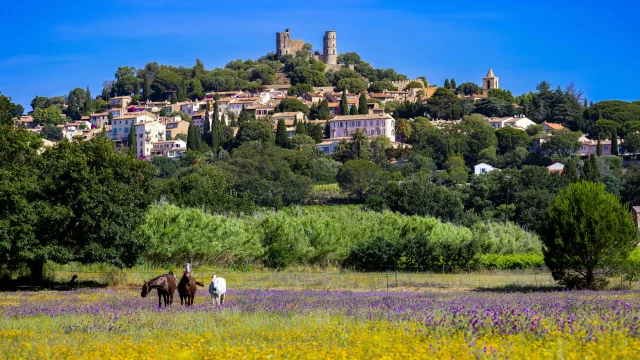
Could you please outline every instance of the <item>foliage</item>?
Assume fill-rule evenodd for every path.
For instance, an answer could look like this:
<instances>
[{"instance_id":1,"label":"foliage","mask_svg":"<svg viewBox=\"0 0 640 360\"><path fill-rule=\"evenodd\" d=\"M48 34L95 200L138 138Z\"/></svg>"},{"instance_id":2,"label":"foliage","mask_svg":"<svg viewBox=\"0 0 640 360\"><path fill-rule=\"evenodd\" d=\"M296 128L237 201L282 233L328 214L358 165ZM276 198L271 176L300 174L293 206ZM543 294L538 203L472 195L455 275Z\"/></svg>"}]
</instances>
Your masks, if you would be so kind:
<instances>
[{"instance_id":1,"label":"foliage","mask_svg":"<svg viewBox=\"0 0 640 360\"><path fill-rule=\"evenodd\" d=\"M548 210L548 221L541 231L541 236L544 242L543 251L546 265L551 269L554 278L565 286L581 288L600 288L606 281L604 277L619 267L636 246L638 237L637 230L627 207L623 206L615 195L606 193L603 185L586 182L570 184L566 189L562 190Z\"/></svg>"},{"instance_id":2,"label":"foliage","mask_svg":"<svg viewBox=\"0 0 640 360\"><path fill-rule=\"evenodd\" d=\"M569 156L581 147L579 140L580 136L580 132L573 132L566 130L556 130L552 132L551 136L547 136L544 143L542 144L541 149L551 155Z\"/></svg>"},{"instance_id":3,"label":"foliage","mask_svg":"<svg viewBox=\"0 0 640 360\"><path fill-rule=\"evenodd\" d=\"M46 108L36 108L32 114L33 120L36 125L59 125L64 123L64 122L61 116L61 109L57 106L50 106Z\"/></svg>"},{"instance_id":4,"label":"foliage","mask_svg":"<svg viewBox=\"0 0 640 360\"><path fill-rule=\"evenodd\" d=\"M276 112L298 112L298 111L302 112L305 116L309 114L309 108L301 101L297 99L293 98L286 98L279 103L274 110Z\"/></svg>"},{"instance_id":5,"label":"foliage","mask_svg":"<svg viewBox=\"0 0 640 360\"><path fill-rule=\"evenodd\" d=\"M476 84L471 82L467 82L460 84L456 89L456 94L462 94L466 96L470 96L476 94L481 94L482 92L482 88Z\"/></svg>"},{"instance_id":6,"label":"foliage","mask_svg":"<svg viewBox=\"0 0 640 360\"><path fill-rule=\"evenodd\" d=\"M288 148L290 145L289 139L287 133L285 121L284 119L279 119L277 123L275 142L276 145L284 148Z\"/></svg>"},{"instance_id":7,"label":"foliage","mask_svg":"<svg viewBox=\"0 0 640 360\"><path fill-rule=\"evenodd\" d=\"M241 144L245 142L254 141L259 141L268 143L273 141L273 135L271 126L267 122L263 121L247 121L240 124L236 137L237 142Z\"/></svg>"},{"instance_id":8,"label":"foliage","mask_svg":"<svg viewBox=\"0 0 640 360\"><path fill-rule=\"evenodd\" d=\"M40 133L41 137L50 141L58 141L62 139L63 135L62 130L58 127L52 124L47 124L45 125L44 125Z\"/></svg>"},{"instance_id":9,"label":"foliage","mask_svg":"<svg viewBox=\"0 0 640 360\"><path fill-rule=\"evenodd\" d=\"M341 188L361 198L373 183L383 176L383 171L379 166L367 160L359 160L358 159L348 161L341 167L337 174L337 181Z\"/></svg>"}]
</instances>

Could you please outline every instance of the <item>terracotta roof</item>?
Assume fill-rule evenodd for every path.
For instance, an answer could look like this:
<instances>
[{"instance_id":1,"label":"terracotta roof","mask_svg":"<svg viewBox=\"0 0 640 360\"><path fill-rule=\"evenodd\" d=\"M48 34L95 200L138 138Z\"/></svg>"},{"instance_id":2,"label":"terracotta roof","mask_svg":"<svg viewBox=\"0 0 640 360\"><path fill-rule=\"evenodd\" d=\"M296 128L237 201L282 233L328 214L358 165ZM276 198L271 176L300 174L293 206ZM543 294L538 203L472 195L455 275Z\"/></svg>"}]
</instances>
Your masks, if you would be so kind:
<instances>
[{"instance_id":1,"label":"terracotta roof","mask_svg":"<svg viewBox=\"0 0 640 360\"><path fill-rule=\"evenodd\" d=\"M376 97L383 98L393 98L393 96L389 94L383 93L372 93L370 97L373 98L378 98Z\"/></svg>"},{"instance_id":2,"label":"terracotta roof","mask_svg":"<svg viewBox=\"0 0 640 360\"><path fill-rule=\"evenodd\" d=\"M299 112L284 112L276 113L272 115L272 118L275 118L279 116L296 116L300 114L303 115L303 113L298 111Z\"/></svg>"},{"instance_id":3,"label":"terracotta roof","mask_svg":"<svg viewBox=\"0 0 640 360\"><path fill-rule=\"evenodd\" d=\"M549 127L554 130L566 130L566 128L560 124L555 123L551 123L545 122L543 124Z\"/></svg>"}]
</instances>

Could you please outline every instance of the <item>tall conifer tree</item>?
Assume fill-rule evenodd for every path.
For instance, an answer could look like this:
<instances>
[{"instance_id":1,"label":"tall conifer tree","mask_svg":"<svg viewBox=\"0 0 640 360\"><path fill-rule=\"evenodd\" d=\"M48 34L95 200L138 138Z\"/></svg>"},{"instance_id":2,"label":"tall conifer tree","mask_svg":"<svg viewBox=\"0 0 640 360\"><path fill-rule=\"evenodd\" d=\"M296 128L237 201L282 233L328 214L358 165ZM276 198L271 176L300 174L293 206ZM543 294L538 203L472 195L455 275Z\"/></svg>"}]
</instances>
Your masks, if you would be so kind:
<instances>
[{"instance_id":1,"label":"tall conifer tree","mask_svg":"<svg viewBox=\"0 0 640 360\"><path fill-rule=\"evenodd\" d=\"M289 146L289 140L287 134L285 120L283 119L279 119L277 123L276 135L275 140L275 144L283 148L288 148Z\"/></svg>"},{"instance_id":2,"label":"tall conifer tree","mask_svg":"<svg viewBox=\"0 0 640 360\"><path fill-rule=\"evenodd\" d=\"M128 154L133 157L137 157L137 146L135 134L135 123L136 122L132 121L128 139Z\"/></svg>"},{"instance_id":3,"label":"tall conifer tree","mask_svg":"<svg viewBox=\"0 0 640 360\"><path fill-rule=\"evenodd\" d=\"M611 154L615 156L619 155L618 154L618 141L617 130L615 127L612 129L611 140Z\"/></svg>"},{"instance_id":4,"label":"tall conifer tree","mask_svg":"<svg viewBox=\"0 0 640 360\"><path fill-rule=\"evenodd\" d=\"M358 113L363 115L367 115L368 113L368 108L366 95L366 91L362 91L360 95L358 107Z\"/></svg>"},{"instance_id":5,"label":"tall conifer tree","mask_svg":"<svg viewBox=\"0 0 640 360\"><path fill-rule=\"evenodd\" d=\"M343 90L342 96L341 99L339 106L340 111L340 115L349 115L350 112L349 111L348 102L346 94L346 90Z\"/></svg>"}]
</instances>

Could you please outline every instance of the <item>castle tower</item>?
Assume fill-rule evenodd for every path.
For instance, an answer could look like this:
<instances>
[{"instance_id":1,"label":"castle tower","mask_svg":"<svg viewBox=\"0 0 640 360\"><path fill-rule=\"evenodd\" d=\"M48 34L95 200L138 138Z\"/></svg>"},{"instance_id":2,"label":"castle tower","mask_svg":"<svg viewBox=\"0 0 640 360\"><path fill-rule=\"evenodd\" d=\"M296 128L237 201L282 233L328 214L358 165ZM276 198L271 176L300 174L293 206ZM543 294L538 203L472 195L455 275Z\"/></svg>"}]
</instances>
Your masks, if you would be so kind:
<instances>
[{"instance_id":1,"label":"castle tower","mask_svg":"<svg viewBox=\"0 0 640 360\"><path fill-rule=\"evenodd\" d=\"M287 53L287 46L290 39L290 30L288 27L285 32L276 32L276 54L279 58Z\"/></svg>"},{"instance_id":2,"label":"castle tower","mask_svg":"<svg viewBox=\"0 0 640 360\"><path fill-rule=\"evenodd\" d=\"M330 30L332 31L326 31L323 40L323 57L325 64L330 65L337 65L337 55L338 57L336 42L336 31Z\"/></svg>"},{"instance_id":3,"label":"castle tower","mask_svg":"<svg viewBox=\"0 0 640 360\"><path fill-rule=\"evenodd\" d=\"M490 68L487 74L483 79L482 85L484 94L488 94L489 89L499 88L499 78L494 75L492 68Z\"/></svg>"}]
</instances>

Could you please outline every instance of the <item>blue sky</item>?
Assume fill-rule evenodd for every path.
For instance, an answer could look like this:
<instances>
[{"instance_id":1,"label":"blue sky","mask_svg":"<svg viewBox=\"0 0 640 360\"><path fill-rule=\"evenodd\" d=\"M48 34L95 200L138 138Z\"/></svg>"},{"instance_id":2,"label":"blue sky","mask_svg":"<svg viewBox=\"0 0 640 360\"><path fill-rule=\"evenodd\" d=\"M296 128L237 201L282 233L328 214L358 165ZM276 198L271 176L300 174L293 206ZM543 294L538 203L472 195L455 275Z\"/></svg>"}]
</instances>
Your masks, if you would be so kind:
<instances>
[{"instance_id":1,"label":"blue sky","mask_svg":"<svg viewBox=\"0 0 640 360\"><path fill-rule=\"evenodd\" d=\"M277 1L146 1L79 1L7 1L3 6L3 20L0 25L3 40L0 46L0 91L31 111L29 103L35 95L50 96L66 94L73 88L89 86L94 96L100 93L103 80L112 79L118 66L143 66L148 62L191 67L199 57L208 69L222 66L234 59L256 58L275 49L275 32L290 28L294 39L303 39L320 49L324 30L336 29L338 52L356 51L375 67L391 67L411 77L423 75L431 82L442 85L445 78L455 78L458 83L469 81L479 83L491 64L502 88L511 89L516 95L535 89L535 85L542 80L564 87L573 81L589 100L598 101L607 99L640 100L636 85L640 82L640 44L640 23L637 19L640 3L635 1L454 1Z\"/></svg>"}]
</instances>

